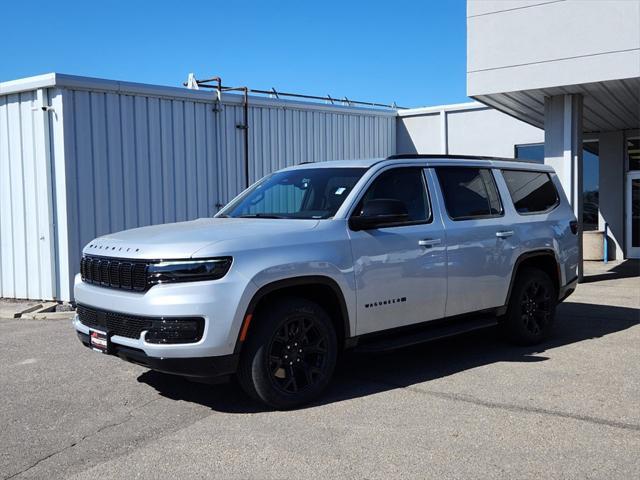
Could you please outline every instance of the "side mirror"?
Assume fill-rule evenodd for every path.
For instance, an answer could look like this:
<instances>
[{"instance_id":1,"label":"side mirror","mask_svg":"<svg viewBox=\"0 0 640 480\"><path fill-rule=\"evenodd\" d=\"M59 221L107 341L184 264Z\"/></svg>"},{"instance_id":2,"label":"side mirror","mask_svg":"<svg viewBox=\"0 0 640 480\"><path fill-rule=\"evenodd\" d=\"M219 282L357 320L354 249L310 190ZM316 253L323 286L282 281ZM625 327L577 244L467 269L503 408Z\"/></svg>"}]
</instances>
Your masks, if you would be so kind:
<instances>
[{"instance_id":1,"label":"side mirror","mask_svg":"<svg viewBox=\"0 0 640 480\"><path fill-rule=\"evenodd\" d=\"M361 215L351 217L349 221L350 228L355 231L382 227L404 222L408 219L408 211L404 203L398 200L392 199L376 199L366 202L363 207Z\"/></svg>"}]
</instances>

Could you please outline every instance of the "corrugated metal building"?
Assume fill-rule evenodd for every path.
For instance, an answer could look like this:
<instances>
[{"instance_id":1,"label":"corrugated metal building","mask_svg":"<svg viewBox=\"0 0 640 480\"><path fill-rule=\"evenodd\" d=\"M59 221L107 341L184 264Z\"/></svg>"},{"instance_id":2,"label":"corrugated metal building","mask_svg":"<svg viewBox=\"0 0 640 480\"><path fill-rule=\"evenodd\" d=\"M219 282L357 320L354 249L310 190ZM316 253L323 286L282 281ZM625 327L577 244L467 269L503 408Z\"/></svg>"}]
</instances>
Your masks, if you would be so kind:
<instances>
[{"instance_id":1,"label":"corrugated metal building","mask_svg":"<svg viewBox=\"0 0 640 480\"><path fill-rule=\"evenodd\" d=\"M243 123L242 96L225 94L218 104L214 93L56 74L49 74L0 84L0 297L71 300L73 275L78 271L81 247L96 236L133 227L192 219L212 215L242 189L244 181L243 131L236 126ZM382 157L396 152L396 112L256 97L249 97L249 175L251 182L278 168L304 161Z\"/></svg>"}]
</instances>

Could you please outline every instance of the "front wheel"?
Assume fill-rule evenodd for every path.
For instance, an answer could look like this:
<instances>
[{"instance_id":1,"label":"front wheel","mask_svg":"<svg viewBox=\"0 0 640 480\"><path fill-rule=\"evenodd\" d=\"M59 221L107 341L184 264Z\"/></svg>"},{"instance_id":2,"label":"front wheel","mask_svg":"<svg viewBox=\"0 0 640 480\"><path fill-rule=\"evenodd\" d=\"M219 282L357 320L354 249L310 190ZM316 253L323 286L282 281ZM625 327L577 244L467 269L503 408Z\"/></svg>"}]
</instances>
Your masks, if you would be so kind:
<instances>
[{"instance_id":1,"label":"front wheel","mask_svg":"<svg viewBox=\"0 0 640 480\"><path fill-rule=\"evenodd\" d=\"M539 343L549 336L553 326L557 301L557 293L553 282L545 272L536 268L526 268L518 273L509 302L507 313L503 321L503 328L509 339L518 344L525 345L531 345Z\"/></svg>"},{"instance_id":2,"label":"front wheel","mask_svg":"<svg viewBox=\"0 0 640 480\"><path fill-rule=\"evenodd\" d=\"M317 397L327 386L333 374L337 355L337 337L330 318L320 306L313 302L300 298L291 297L280 299L263 307L253 320L252 330L242 352L238 374L239 383L248 394L277 409L289 409L309 402Z\"/></svg>"}]
</instances>

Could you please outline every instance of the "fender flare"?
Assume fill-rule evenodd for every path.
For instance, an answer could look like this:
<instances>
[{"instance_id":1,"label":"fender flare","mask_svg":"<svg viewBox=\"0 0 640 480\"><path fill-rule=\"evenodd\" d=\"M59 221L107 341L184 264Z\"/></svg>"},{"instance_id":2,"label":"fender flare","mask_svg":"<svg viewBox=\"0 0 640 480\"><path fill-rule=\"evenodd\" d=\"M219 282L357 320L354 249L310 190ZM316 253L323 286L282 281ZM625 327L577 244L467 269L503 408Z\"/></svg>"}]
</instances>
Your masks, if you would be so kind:
<instances>
[{"instance_id":1,"label":"fender flare","mask_svg":"<svg viewBox=\"0 0 640 480\"><path fill-rule=\"evenodd\" d=\"M350 336L350 319L344 295L336 281L329 277L318 275L309 275L278 280L267 284L261 287L252 297L244 314L242 324L237 336L234 353L239 353L241 349L243 342L240 338L243 332L248 326L256 307L265 296L274 292L291 287L295 287L318 284L329 287L333 292L338 300L340 310L343 320L343 337L346 341Z\"/></svg>"},{"instance_id":2,"label":"fender flare","mask_svg":"<svg viewBox=\"0 0 640 480\"><path fill-rule=\"evenodd\" d=\"M555 252L551 249L542 249L538 250L535 250L522 253L517 259L514 265L512 272L508 290L505 305L499 309L501 314L505 314L509 303L517 272L521 264L526 260L537 257L546 256L552 258L556 266L556 280L559 290L561 286L561 280L560 265L556 257Z\"/></svg>"}]
</instances>

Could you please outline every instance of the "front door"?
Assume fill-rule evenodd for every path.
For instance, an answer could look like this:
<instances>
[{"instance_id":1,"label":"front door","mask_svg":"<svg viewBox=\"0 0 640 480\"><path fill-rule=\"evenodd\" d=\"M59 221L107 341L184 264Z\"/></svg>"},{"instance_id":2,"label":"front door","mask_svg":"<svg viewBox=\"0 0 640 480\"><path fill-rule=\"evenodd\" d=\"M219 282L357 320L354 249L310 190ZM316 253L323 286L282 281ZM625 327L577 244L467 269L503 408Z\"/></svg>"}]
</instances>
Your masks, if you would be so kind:
<instances>
[{"instance_id":1,"label":"front door","mask_svg":"<svg viewBox=\"0 0 640 480\"><path fill-rule=\"evenodd\" d=\"M640 258L640 171L627 173L626 198L626 258Z\"/></svg>"},{"instance_id":2,"label":"front door","mask_svg":"<svg viewBox=\"0 0 640 480\"><path fill-rule=\"evenodd\" d=\"M406 222L388 227L359 231L349 231L354 261L354 269L357 292L357 335L423 322L443 317L446 303L446 242L444 229L438 208L432 208L428 192L433 190L422 168L400 166L384 170L372 182L353 213L358 215L366 201L378 199L394 199L404 202L409 215Z\"/></svg>"}]
</instances>

